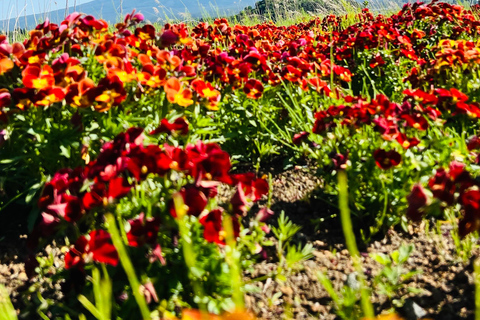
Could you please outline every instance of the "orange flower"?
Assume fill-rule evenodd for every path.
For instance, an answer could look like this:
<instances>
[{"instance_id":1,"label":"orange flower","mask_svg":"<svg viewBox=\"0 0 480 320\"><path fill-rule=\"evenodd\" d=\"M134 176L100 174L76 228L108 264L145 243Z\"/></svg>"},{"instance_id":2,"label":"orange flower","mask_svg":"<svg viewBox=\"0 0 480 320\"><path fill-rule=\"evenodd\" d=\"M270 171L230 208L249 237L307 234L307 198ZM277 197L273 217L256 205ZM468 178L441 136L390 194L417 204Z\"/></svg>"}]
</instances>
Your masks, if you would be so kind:
<instances>
[{"instance_id":1,"label":"orange flower","mask_svg":"<svg viewBox=\"0 0 480 320\"><path fill-rule=\"evenodd\" d=\"M174 70L180 65L182 61L181 60L178 56L174 55L170 52L164 50L160 50L156 55L159 64L163 66L167 66L167 62L170 66L170 70Z\"/></svg>"},{"instance_id":2,"label":"orange flower","mask_svg":"<svg viewBox=\"0 0 480 320\"><path fill-rule=\"evenodd\" d=\"M192 95L192 93L190 89L184 89L176 94L175 93L175 98L174 102L183 107L187 107L193 104Z\"/></svg>"},{"instance_id":3,"label":"orange flower","mask_svg":"<svg viewBox=\"0 0 480 320\"><path fill-rule=\"evenodd\" d=\"M181 106L187 107L193 103L191 90L187 89L183 89L180 81L177 78L173 77L168 79L164 86L164 90L165 90L168 101L172 103L176 103Z\"/></svg>"},{"instance_id":4,"label":"orange flower","mask_svg":"<svg viewBox=\"0 0 480 320\"><path fill-rule=\"evenodd\" d=\"M28 65L22 72L23 79L23 83L26 88L35 89L46 89L50 88L54 85L55 81L52 68L48 65L44 65L41 69L38 64Z\"/></svg>"},{"instance_id":5,"label":"orange flower","mask_svg":"<svg viewBox=\"0 0 480 320\"><path fill-rule=\"evenodd\" d=\"M116 92L115 90L111 90L107 89L100 94L95 99L98 103L95 107L96 110L100 112L108 111L114 104L116 99L121 96L120 93Z\"/></svg>"},{"instance_id":6,"label":"orange flower","mask_svg":"<svg viewBox=\"0 0 480 320\"><path fill-rule=\"evenodd\" d=\"M126 92L122 82L118 76L111 77L107 77L101 80L96 88L88 90L88 98L98 103L93 107L100 112L108 111L112 106L116 106L120 104L126 97Z\"/></svg>"},{"instance_id":7,"label":"orange flower","mask_svg":"<svg viewBox=\"0 0 480 320\"><path fill-rule=\"evenodd\" d=\"M95 83L90 78L85 78L80 81L69 86L67 90L68 90L65 98L67 103L75 107L80 107L85 108L91 106L93 102L89 97L87 93L91 89L95 87Z\"/></svg>"},{"instance_id":8,"label":"orange flower","mask_svg":"<svg viewBox=\"0 0 480 320\"><path fill-rule=\"evenodd\" d=\"M165 90L168 101L172 103L175 101L175 95L179 92L181 88L181 84L179 80L177 78L173 77L168 79L164 85L164 90Z\"/></svg>"},{"instance_id":9,"label":"orange flower","mask_svg":"<svg viewBox=\"0 0 480 320\"><path fill-rule=\"evenodd\" d=\"M0 75L4 74L6 72L10 71L14 66L14 64L12 60L8 58L4 58L0 59Z\"/></svg>"},{"instance_id":10,"label":"orange flower","mask_svg":"<svg viewBox=\"0 0 480 320\"><path fill-rule=\"evenodd\" d=\"M35 105L38 106L48 106L54 103L59 102L63 100L65 96L65 93L63 89L59 87L54 87L56 88L50 88L43 90L39 91L35 97Z\"/></svg>"},{"instance_id":11,"label":"orange flower","mask_svg":"<svg viewBox=\"0 0 480 320\"><path fill-rule=\"evenodd\" d=\"M200 97L208 99L208 103L207 108L211 110L218 110L218 103L220 99L221 95L219 91L213 88L211 84L207 82L207 83L200 79L195 79L191 84L193 88L197 93Z\"/></svg>"}]
</instances>

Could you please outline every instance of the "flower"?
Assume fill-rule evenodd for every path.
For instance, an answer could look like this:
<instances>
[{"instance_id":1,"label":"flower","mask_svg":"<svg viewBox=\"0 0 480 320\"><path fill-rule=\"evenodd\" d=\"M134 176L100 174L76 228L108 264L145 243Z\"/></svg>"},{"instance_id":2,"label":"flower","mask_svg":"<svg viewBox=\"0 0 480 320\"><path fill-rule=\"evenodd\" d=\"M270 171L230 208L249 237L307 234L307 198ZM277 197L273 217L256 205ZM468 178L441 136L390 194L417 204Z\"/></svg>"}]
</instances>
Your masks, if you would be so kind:
<instances>
[{"instance_id":1,"label":"flower","mask_svg":"<svg viewBox=\"0 0 480 320\"><path fill-rule=\"evenodd\" d=\"M421 209L426 206L428 198L427 197L424 188L419 184L415 184L412 189L410 193L407 197L408 204L407 217L413 221L417 221L421 220L423 213Z\"/></svg>"},{"instance_id":2,"label":"flower","mask_svg":"<svg viewBox=\"0 0 480 320\"><path fill-rule=\"evenodd\" d=\"M249 98L253 99L257 99L261 97L263 93L264 89L263 85L262 84L259 80L255 79L249 79L246 83L243 90L247 96Z\"/></svg>"},{"instance_id":3,"label":"flower","mask_svg":"<svg viewBox=\"0 0 480 320\"><path fill-rule=\"evenodd\" d=\"M113 266L117 265L119 260L117 251L111 242L111 238L109 233L101 229L99 230L94 230L87 236L80 236L73 246L65 255L65 268L70 269L75 267L82 270L87 260L108 264Z\"/></svg>"},{"instance_id":4,"label":"flower","mask_svg":"<svg viewBox=\"0 0 480 320\"><path fill-rule=\"evenodd\" d=\"M159 127L154 130L150 132L151 135L161 133L165 133L172 134L176 132L181 133L179 134L184 135L188 134L189 129L188 122L183 118L181 117L176 119L172 122L170 122L166 119L162 119Z\"/></svg>"},{"instance_id":5,"label":"flower","mask_svg":"<svg viewBox=\"0 0 480 320\"><path fill-rule=\"evenodd\" d=\"M386 151L382 149L378 149L374 151L373 156L375 160L376 165L380 168L385 170L389 169L394 166L397 166L401 161L401 156L398 152L394 150Z\"/></svg>"}]
</instances>

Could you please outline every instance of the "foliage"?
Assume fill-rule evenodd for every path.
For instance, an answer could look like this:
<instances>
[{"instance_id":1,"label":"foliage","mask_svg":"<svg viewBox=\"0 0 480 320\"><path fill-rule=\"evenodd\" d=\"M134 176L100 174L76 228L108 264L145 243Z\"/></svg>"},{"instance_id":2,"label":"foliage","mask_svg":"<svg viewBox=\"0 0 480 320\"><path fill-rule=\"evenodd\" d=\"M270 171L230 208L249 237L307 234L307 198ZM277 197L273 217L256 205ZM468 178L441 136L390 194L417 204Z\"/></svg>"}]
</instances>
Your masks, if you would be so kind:
<instances>
[{"instance_id":1,"label":"foliage","mask_svg":"<svg viewBox=\"0 0 480 320\"><path fill-rule=\"evenodd\" d=\"M366 8L353 14L318 17L286 27L267 22L251 26L230 24L225 18L190 26L171 23L158 30L151 24L142 24L143 15L133 12L112 28L101 19L76 13L70 15L59 25L46 21L32 30L24 41L10 44L6 36L0 36L0 213L6 229L16 220L30 230L31 270L43 278L53 266L49 258L36 259L35 253L53 239L66 243L65 266L57 275L68 298L65 305L52 305L38 294L39 312L56 314L82 306L75 296L82 294L82 304L104 318L110 309L98 309L92 302L108 299L95 294L99 267L106 282L112 281L112 295L123 302L112 304L112 315L128 318L139 311L140 300L130 267L119 268L120 255L128 256L146 296L150 297L149 310L173 311L180 307L200 307L217 315L241 302L241 269L250 266L265 244L265 220L273 214L264 209L248 227L240 226L251 205L268 193L268 182L252 173L232 174L231 169L240 161L259 166L280 158L287 166L309 158L315 160L324 195L342 198L340 215L344 221L362 226L355 231L347 227L346 237L356 259L354 231L365 240L396 225L407 228L407 218L418 221L428 214L459 220L458 236L463 237L480 229L478 137L480 110L478 5L468 9L458 5L436 2L407 4L394 15L375 15ZM279 240L277 253L287 274L310 256L312 247L290 245L289 241L298 228L281 216L274 233ZM232 199L218 201L217 190L221 184L235 189ZM123 247L107 229L117 226ZM369 309L363 290L364 310ZM339 179L350 183L340 188Z\"/></svg>"}]
</instances>

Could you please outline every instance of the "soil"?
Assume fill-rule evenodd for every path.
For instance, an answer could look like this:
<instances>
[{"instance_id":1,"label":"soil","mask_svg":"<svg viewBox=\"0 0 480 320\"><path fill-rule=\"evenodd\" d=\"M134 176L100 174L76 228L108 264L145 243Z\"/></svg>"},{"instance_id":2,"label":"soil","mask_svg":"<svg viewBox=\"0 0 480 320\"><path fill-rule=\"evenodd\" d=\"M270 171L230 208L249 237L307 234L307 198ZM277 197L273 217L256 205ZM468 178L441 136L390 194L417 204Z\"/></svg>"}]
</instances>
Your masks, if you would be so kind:
<instances>
[{"instance_id":1,"label":"soil","mask_svg":"<svg viewBox=\"0 0 480 320\"><path fill-rule=\"evenodd\" d=\"M244 279L249 285L250 292L246 294L245 300L247 308L261 319L338 319L333 302L329 295L319 281L317 273L324 273L330 280L337 293L345 286L356 287L358 283L349 253L345 246L342 230L333 208L312 196L320 181L315 177L314 170L306 166L279 172L274 170L272 175L273 189L272 208L277 218L282 211L295 223L303 227L292 240L292 244L311 244L313 248L313 258L300 263L290 269L282 268L285 278L272 276L279 267L274 248L268 248L268 258L258 263L244 274ZM384 312L393 308L392 300L398 301L404 306L395 310L407 319L474 319L474 297L473 262L480 253L478 249L473 249L465 261L460 258L451 236L452 225L443 224L438 228L428 228L425 223L411 227L408 232L391 229L382 237L360 248L363 269L369 285L383 267L369 255L376 253L390 254L404 244L414 244L415 248L405 265L407 271L415 270L420 272L394 290L390 300L378 290L372 293L372 301L377 312ZM21 292L30 286L25 270L26 249L26 236L15 237L14 232L0 240L0 283L5 285L17 310L21 312ZM54 258L52 273L62 265L61 256L61 249L54 245L47 248L44 254ZM58 288L50 287L51 298L61 300L62 296L55 296ZM417 289L418 293L408 293L408 287Z\"/></svg>"}]
</instances>

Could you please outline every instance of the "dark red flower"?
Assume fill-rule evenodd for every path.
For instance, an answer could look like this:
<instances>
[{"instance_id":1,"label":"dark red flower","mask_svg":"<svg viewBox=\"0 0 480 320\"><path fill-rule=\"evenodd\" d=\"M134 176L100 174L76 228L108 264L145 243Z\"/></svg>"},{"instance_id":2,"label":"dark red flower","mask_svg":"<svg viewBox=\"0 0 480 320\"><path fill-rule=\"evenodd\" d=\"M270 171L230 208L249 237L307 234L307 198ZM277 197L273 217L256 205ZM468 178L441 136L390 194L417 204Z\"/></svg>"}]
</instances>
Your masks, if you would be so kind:
<instances>
[{"instance_id":1,"label":"dark red flower","mask_svg":"<svg viewBox=\"0 0 480 320\"><path fill-rule=\"evenodd\" d=\"M160 37L160 41L161 45L160 46L164 48L164 47L168 47L174 44L178 41L179 37L173 32L169 30L165 30Z\"/></svg>"},{"instance_id":2,"label":"dark red flower","mask_svg":"<svg viewBox=\"0 0 480 320\"><path fill-rule=\"evenodd\" d=\"M347 168L348 155L348 151L345 155L338 153L333 154L333 156L331 156L332 163L335 170L339 170L341 169L343 170Z\"/></svg>"},{"instance_id":3,"label":"dark red flower","mask_svg":"<svg viewBox=\"0 0 480 320\"><path fill-rule=\"evenodd\" d=\"M173 134L174 132L178 132L182 135L186 135L187 134L189 130L188 123L184 118L181 117L174 120L173 123L170 122L166 119L162 119L159 127L154 130L150 132L151 135L160 133L164 133Z\"/></svg>"},{"instance_id":4,"label":"dark red flower","mask_svg":"<svg viewBox=\"0 0 480 320\"><path fill-rule=\"evenodd\" d=\"M293 144L298 145L300 145L303 141L307 139L310 133L308 132L303 131L303 132L298 133L294 135L292 140Z\"/></svg>"},{"instance_id":5,"label":"dark red flower","mask_svg":"<svg viewBox=\"0 0 480 320\"><path fill-rule=\"evenodd\" d=\"M65 260L65 269L69 269L74 267L78 268L82 270L85 264L85 258L87 250L88 242L87 238L84 236L80 236L77 240L74 245L65 255L64 262Z\"/></svg>"},{"instance_id":6,"label":"dark red flower","mask_svg":"<svg viewBox=\"0 0 480 320\"><path fill-rule=\"evenodd\" d=\"M398 165L401 161L401 156L398 152L394 150L386 151L382 149L378 149L374 151L373 156L378 167L385 170Z\"/></svg>"},{"instance_id":7,"label":"dark red flower","mask_svg":"<svg viewBox=\"0 0 480 320\"><path fill-rule=\"evenodd\" d=\"M427 197L423 188L420 184L415 184L412 189L411 193L407 197L408 204L407 217L413 221L417 221L421 220L423 213L421 210L427 203Z\"/></svg>"},{"instance_id":8,"label":"dark red flower","mask_svg":"<svg viewBox=\"0 0 480 320\"><path fill-rule=\"evenodd\" d=\"M159 223L158 219L152 218L145 218L145 214L141 213L138 218L134 219L128 221L130 225L130 229L127 233L127 238L130 246L137 247L147 244L154 245L157 240L159 228Z\"/></svg>"},{"instance_id":9,"label":"dark red flower","mask_svg":"<svg viewBox=\"0 0 480 320\"><path fill-rule=\"evenodd\" d=\"M208 200L206 196L197 186L193 185L189 185L182 188L179 193L183 196L184 204L188 207L187 214L199 217L198 216L202 213L205 208L207 204ZM170 204L170 212L173 217L177 217L177 214L172 201Z\"/></svg>"},{"instance_id":10,"label":"dark red flower","mask_svg":"<svg viewBox=\"0 0 480 320\"><path fill-rule=\"evenodd\" d=\"M459 234L462 238L472 232L476 231L480 229L480 190L469 190L461 195L460 201L464 207L464 214L462 218L459 222Z\"/></svg>"},{"instance_id":11,"label":"dark red flower","mask_svg":"<svg viewBox=\"0 0 480 320\"><path fill-rule=\"evenodd\" d=\"M248 98L257 99L261 97L263 93L264 88L262 84L259 80L255 79L249 79L246 83L243 90L247 96Z\"/></svg>"},{"instance_id":12,"label":"dark red flower","mask_svg":"<svg viewBox=\"0 0 480 320\"><path fill-rule=\"evenodd\" d=\"M468 140L467 143L467 147L469 151L471 151L475 149L480 149L480 140L478 136L474 136Z\"/></svg>"},{"instance_id":13,"label":"dark red flower","mask_svg":"<svg viewBox=\"0 0 480 320\"><path fill-rule=\"evenodd\" d=\"M434 196L438 199L445 202L450 205L452 205L454 201L455 184L451 176L447 172L444 168L439 168L436 172L435 176L430 179L428 185Z\"/></svg>"},{"instance_id":14,"label":"dark red flower","mask_svg":"<svg viewBox=\"0 0 480 320\"><path fill-rule=\"evenodd\" d=\"M229 184L231 183L231 179L229 173L231 166L229 154L221 149L216 143L210 143L206 144L199 140L196 144L187 146L187 154L192 166L191 174L197 181L204 180L215 180Z\"/></svg>"}]
</instances>

